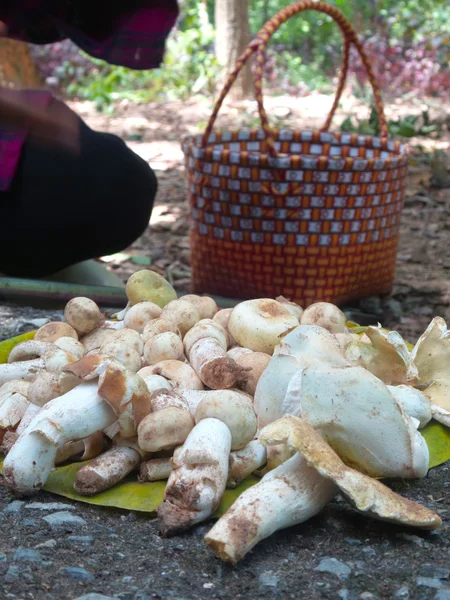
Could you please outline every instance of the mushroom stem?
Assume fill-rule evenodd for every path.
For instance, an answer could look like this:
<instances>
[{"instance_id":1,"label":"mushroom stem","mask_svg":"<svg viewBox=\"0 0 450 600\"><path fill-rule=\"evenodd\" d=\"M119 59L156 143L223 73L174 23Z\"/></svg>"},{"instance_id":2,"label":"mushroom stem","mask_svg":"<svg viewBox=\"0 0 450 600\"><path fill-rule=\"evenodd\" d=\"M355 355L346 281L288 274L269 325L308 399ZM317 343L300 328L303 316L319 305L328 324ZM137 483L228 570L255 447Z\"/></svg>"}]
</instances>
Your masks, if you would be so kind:
<instances>
[{"instance_id":1,"label":"mushroom stem","mask_svg":"<svg viewBox=\"0 0 450 600\"><path fill-rule=\"evenodd\" d=\"M322 510L337 493L337 486L320 475L316 470L309 466L304 458L299 454L295 454L292 458L269 473L257 484L244 492L227 512L214 526L205 537L205 541L211 548L215 555L225 561L235 564L241 559L260 541L266 538L276 531L304 522Z\"/></svg>"},{"instance_id":2,"label":"mushroom stem","mask_svg":"<svg viewBox=\"0 0 450 600\"><path fill-rule=\"evenodd\" d=\"M4 401L0 406L0 429L15 428L23 417L30 403L26 397L19 393L14 393L7 396Z\"/></svg>"},{"instance_id":3,"label":"mushroom stem","mask_svg":"<svg viewBox=\"0 0 450 600\"><path fill-rule=\"evenodd\" d=\"M9 381L14 380L20 380L31 381L37 372L45 368L44 359L40 358L32 359L33 360L19 361L10 363L0 364L0 386Z\"/></svg>"},{"instance_id":4,"label":"mushroom stem","mask_svg":"<svg viewBox=\"0 0 450 600\"><path fill-rule=\"evenodd\" d=\"M153 459L146 461L141 464L140 471L138 478L139 482L154 481L168 479L172 471L171 458L159 458L157 459Z\"/></svg>"},{"instance_id":5,"label":"mushroom stem","mask_svg":"<svg viewBox=\"0 0 450 600\"><path fill-rule=\"evenodd\" d=\"M111 425L117 418L112 408L98 395L96 383L84 383L74 388L64 395L52 400L45 405L31 422L13 446L7 456L3 466L3 475L5 484L15 492L21 494L31 494L39 490L45 483L51 470L54 466L57 452L65 443L84 438Z\"/></svg>"},{"instance_id":6,"label":"mushroom stem","mask_svg":"<svg viewBox=\"0 0 450 600\"><path fill-rule=\"evenodd\" d=\"M246 447L241 450L231 452L229 460L229 471L227 483L227 488L234 488L243 480L250 475L256 470L262 467L266 463L267 457L266 448L257 440L252 440Z\"/></svg>"},{"instance_id":7,"label":"mushroom stem","mask_svg":"<svg viewBox=\"0 0 450 600\"><path fill-rule=\"evenodd\" d=\"M98 456L78 471L74 483L74 488L77 493L84 496L91 496L110 488L123 479L141 463L141 456L138 451L133 448L124 446L114 446L114 447Z\"/></svg>"},{"instance_id":8,"label":"mushroom stem","mask_svg":"<svg viewBox=\"0 0 450 600\"><path fill-rule=\"evenodd\" d=\"M191 365L203 383L212 389L225 389L232 388L242 373L242 371L231 357L227 355L226 349L224 350L219 341L213 338L202 338L195 343L190 350L189 355L189 360Z\"/></svg>"},{"instance_id":9,"label":"mushroom stem","mask_svg":"<svg viewBox=\"0 0 450 600\"><path fill-rule=\"evenodd\" d=\"M231 446L231 434L229 428L220 420L213 418L208 418L199 422L190 433L178 456L172 460L173 469L167 484L163 501L158 510L158 516L160 520L160 531L166 536L175 534L186 530L195 524L203 521L214 513L223 495L228 475L229 457Z\"/></svg>"}]
</instances>

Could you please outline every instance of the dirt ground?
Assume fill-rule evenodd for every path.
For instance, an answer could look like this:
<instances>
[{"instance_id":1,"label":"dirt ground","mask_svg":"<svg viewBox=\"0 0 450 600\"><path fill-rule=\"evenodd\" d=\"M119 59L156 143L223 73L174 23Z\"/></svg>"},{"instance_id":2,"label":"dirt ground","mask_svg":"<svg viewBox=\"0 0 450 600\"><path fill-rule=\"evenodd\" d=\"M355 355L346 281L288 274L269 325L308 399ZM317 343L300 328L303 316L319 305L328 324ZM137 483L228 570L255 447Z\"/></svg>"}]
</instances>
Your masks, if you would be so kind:
<instances>
[{"instance_id":1,"label":"dirt ground","mask_svg":"<svg viewBox=\"0 0 450 600\"><path fill-rule=\"evenodd\" d=\"M371 520L357 514L339 497L313 520L279 533L257 546L236 569L215 559L202 540L210 525L203 524L187 534L169 539L160 538L156 521L142 515L78 504L43 492L19 505L0 484L0 598L50 600L83 598L101 600L100 594L125 600L169 599L179 600L252 598L372 600L385 599L450 600L450 554L448 465L431 470L426 480L392 482L393 489L438 511L444 524L437 532L420 532ZM206 101L140 106L121 104L112 116L95 114L90 104L76 104L76 109L92 127L117 133L152 164L159 178L158 198L149 228L135 244L116 257L103 257L102 262L124 279L146 264L171 280L178 291L188 291L190 282L188 220L183 159L179 146L180 135L201 130L205 125L212 106ZM370 298L359 303L358 309L414 341L435 314L450 319L450 254L446 237L450 226L450 188L434 188L429 184L432 173L429 153L435 148L449 149L448 130L439 140L413 139L415 150L403 216L395 286L390 299ZM268 110L280 122L305 128L321 123L331 99L319 96L313 99L268 99ZM0 338L38 326L34 319L59 317L61 313L2 304L0 308ZM220 125L255 123L254 103L226 106ZM421 103L410 101L407 108L395 103L387 107L389 116L421 110ZM359 104L346 104L346 111L339 111L337 123L349 112L354 114L362 110ZM441 105L433 106L435 118L445 122L449 115ZM63 511L64 517L43 518Z\"/></svg>"}]
</instances>

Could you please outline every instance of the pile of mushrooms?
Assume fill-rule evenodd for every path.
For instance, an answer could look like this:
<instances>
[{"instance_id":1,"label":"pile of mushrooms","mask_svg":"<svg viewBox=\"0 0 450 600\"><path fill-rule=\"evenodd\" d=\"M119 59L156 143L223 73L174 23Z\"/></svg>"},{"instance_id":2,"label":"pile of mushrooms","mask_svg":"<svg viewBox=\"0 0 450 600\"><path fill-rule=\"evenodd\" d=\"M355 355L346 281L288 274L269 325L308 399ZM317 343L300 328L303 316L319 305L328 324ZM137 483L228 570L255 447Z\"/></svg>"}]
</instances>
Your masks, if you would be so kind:
<instances>
[{"instance_id":1,"label":"pile of mushrooms","mask_svg":"<svg viewBox=\"0 0 450 600\"><path fill-rule=\"evenodd\" d=\"M213 516L227 487L232 489L252 473L262 478L257 484L246 490L210 530L205 540L217 557L235 564L260 541L278 530L308 520L341 493L356 509L376 518L425 529L437 528L441 522L437 514L390 491L379 478L425 478L429 467L429 451L420 430L433 418L450 427L450 335L442 318L435 318L412 350L397 333L369 326L363 334L353 333L339 307L319 302L304 309L284 298L247 300L232 309L219 310L213 299L190 294L178 299L172 287L159 276L148 270L133 274L127 285L128 304L125 309L109 320L89 298L73 298L65 308L65 322L50 323L40 328L32 341L19 343L11 352L8 364L0 365L0 444L5 457L2 474L5 484L16 495L31 495L43 487L54 466L72 460L90 460L79 469L73 486L80 495L93 495L111 487L134 471L141 482L168 479L163 501L157 510L162 534L175 535Z\"/></svg>"}]
</instances>

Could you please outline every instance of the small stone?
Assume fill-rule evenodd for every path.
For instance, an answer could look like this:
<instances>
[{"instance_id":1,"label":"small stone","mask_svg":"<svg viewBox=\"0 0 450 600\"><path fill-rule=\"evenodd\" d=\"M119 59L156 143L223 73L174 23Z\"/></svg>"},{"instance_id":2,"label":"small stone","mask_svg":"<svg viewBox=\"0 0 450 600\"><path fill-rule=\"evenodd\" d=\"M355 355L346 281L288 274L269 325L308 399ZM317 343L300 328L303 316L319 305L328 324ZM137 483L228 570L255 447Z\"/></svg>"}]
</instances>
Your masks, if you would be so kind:
<instances>
[{"instance_id":1,"label":"small stone","mask_svg":"<svg viewBox=\"0 0 450 600\"><path fill-rule=\"evenodd\" d=\"M30 562L36 564L42 564L42 556L39 551L23 547L18 547L15 551L13 557L13 562Z\"/></svg>"},{"instance_id":2,"label":"small stone","mask_svg":"<svg viewBox=\"0 0 450 600\"><path fill-rule=\"evenodd\" d=\"M361 545L362 543L360 540L352 538L347 537L343 539L345 540L344 541L350 545Z\"/></svg>"},{"instance_id":3,"label":"small stone","mask_svg":"<svg viewBox=\"0 0 450 600\"><path fill-rule=\"evenodd\" d=\"M450 600L450 590L446 589L442 589L437 592L434 598L434 600Z\"/></svg>"},{"instance_id":4,"label":"small stone","mask_svg":"<svg viewBox=\"0 0 450 600\"><path fill-rule=\"evenodd\" d=\"M361 310L377 315L382 314L382 308L381 301L380 297L376 296L371 296L373 297L368 297L359 301L359 306Z\"/></svg>"},{"instance_id":5,"label":"small stone","mask_svg":"<svg viewBox=\"0 0 450 600\"><path fill-rule=\"evenodd\" d=\"M386 314L398 320L400 319L403 313L402 306L400 302L390 297L384 304L383 308L385 313Z\"/></svg>"},{"instance_id":6,"label":"small stone","mask_svg":"<svg viewBox=\"0 0 450 600\"><path fill-rule=\"evenodd\" d=\"M81 567L62 567L58 572L71 578L77 581L90 582L94 581L95 577L92 573Z\"/></svg>"},{"instance_id":7,"label":"small stone","mask_svg":"<svg viewBox=\"0 0 450 600\"><path fill-rule=\"evenodd\" d=\"M15 500L8 504L5 508L3 512L9 514L16 514L20 512L25 503L24 501Z\"/></svg>"},{"instance_id":8,"label":"small stone","mask_svg":"<svg viewBox=\"0 0 450 600\"><path fill-rule=\"evenodd\" d=\"M5 553L0 553L0 564L7 561L7 557Z\"/></svg>"},{"instance_id":9,"label":"small stone","mask_svg":"<svg viewBox=\"0 0 450 600\"><path fill-rule=\"evenodd\" d=\"M377 554L373 547L369 546L363 546L365 547L361 548L361 552L363 552L369 556L376 556Z\"/></svg>"},{"instance_id":10,"label":"small stone","mask_svg":"<svg viewBox=\"0 0 450 600\"><path fill-rule=\"evenodd\" d=\"M151 600L151 598L145 591L139 590L135 593L134 600Z\"/></svg>"},{"instance_id":11,"label":"small stone","mask_svg":"<svg viewBox=\"0 0 450 600\"><path fill-rule=\"evenodd\" d=\"M203 586L203 588L208 589L212 589L216 586L215 585L214 583L204 583Z\"/></svg>"},{"instance_id":12,"label":"small stone","mask_svg":"<svg viewBox=\"0 0 450 600\"><path fill-rule=\"evenodd\" d=\"M65 510L76 510L76 507L72 505L54 502L46 503L34 502L26 505L24 509L31 510L39 510L43 511L48 510L56 511Z\"/></svg>"},{"instance_id":13,"label":"small stone","mask_svg":"<svg viewBox=\"0 0 450 600\"><path fill-rule=\"evenodd\" d=\"M350 596L350 593L348 589L344 588L341 588L337 593L338 597L342 600L349 600Z\"/></svg>"},{"instance_id":14,"label":"small stone","mask_svg":"<svg viewBox=\"0 0 450 600\"><path fill-rule=\"evenodd\" d=\"M367 591L365 591L359 595L359 599L362 600L376 600L376 596L373 594Z\"/></svg>"},{"instance_id":15,"label":"small stone","mask_svg":"<svg viewBox=\"0 0 450 600\"><path fill-rule=\"evenodd\" d=\"M129 576L126 576L121 579L121 583L126 584L131 584L133 581L133 577Z\"/></svg>"},{"instance_id":16,"label":"small stone","mask_svg":"<svg viewBox=\"0 0 450 600\"><path fill-rule=\"evenodd\" d=\"M401 586L394 594L394 598L398 598L401 599L408 600L410 596L409 588L406 586Z\"/></svg>"},{"instance_id":17,"label":"small stone","mask_svg":"<svg viewBox=\"0 0 450 600\"><path fill-rule=\"evenodd\" d=\"M405 533L401 533L397 535L397 537L413 543L421 547L424 545L424 539L416 535L413 535Z\"/></svg>"},{"instance_id":18,"label":"small stone","mask_svg":"<svg viewBox=\"0 0 450 600\"><path fill-rule=\"evenodd\" d=\"M83 526L88 524L86 521L80 517L72 514L67 511L60 511L43 517L43 520L47 522L51 527L55 529L60 528L70 528Z\"/></svg>"},{"instance_id":19,"label":"small stone","mask_svg":"<svg viewBox=\"0 0 450 600\"><path fill-rule=\"evenodd\" d=\"M419 574L422 576L440 579L450 579L450 569L443 567L437 566L430 564L422 564L419 570Z\"/></svg>"},{"instance_id":20,"label":"small stone","mask_svg":"<svg viewBox=\"0 0 450 600\"><path fill-rule=\"evenodd\" d=\"M351 573L351 569L344 563L334 558L328 557L324 557L321 561L319 565L314 569L315 571L324 572L330 573L335 575L341 579L347 579Z\"/></svg>"},{"instance_id":21,"label":"small stone","mask_svg":"<svg viewBox=\"0 0 450 600\"><path fill-rule=\"evenodd\" d=\"M17 581L19 579L20 571L19 567L14 565L10 565L8 569L4 579L5 583L13 583Z\"/></svg>"},{"instance_id":22,"label":"small stone","mask_svg":"<svg viewBox=\"0 0 450 600\"><path fill-rule=\"evenodd\" d=\"M114 597L102 595L103 594L93 593L92 592L78 597L73 600L116 600Z\"/></svg>"},{"instance_id":23,"label":"small stone","mask_svg":"<svg viewBox=\"0 0 450 600\"><path fill-rule=\"evenodd\" d=\"M425 577L420 577L416 578L416 585L419 586L427 587L437 589L444 588L446 587L444 583L438 579L437 578Z\"/></svg>"},{"instance_id":24,"label":"small stone","mask_svg":"<svg viewBox=\"0 0 450 600\"><path fill-rule=\"evenodd\" d=\"M56 547L57 545L57 541L54 539L50 539L46 541L39 544L35 546L36 549L41 548L48 548L52 549Z\"/></svg>"},{"instance_id":25,"label":"small stone","mask_svg":"<svg viewBox=\"0 0 450 600\"><path fill-rule=\"evenodd\" d=\"M263 587L277 589L279 584L279 577L274 575L263 573L258 577L260 587Z\"/></svg>"},{"instance_id":26,"label":"small stone","mask_svg":"<svg viewBox=\"0 0 450 600\"><path fill-rule=\"evenodd\" d=\"M25 527L34 527L38 526L37 520L25 518L27 519L23 519L22 524Z\"/></svg>"},{"instance_id":27,"label":"small stone","mask_svg":"<svg viewBox=\"0 0 450 600\"><path fill-rule=\"evenodd\" d=\"M86 535L88 536L69 536L67 539L68 542L74 544L86 545L90 545L92 544L94 540L93 536Z\"/></svg>"}]
</instances>

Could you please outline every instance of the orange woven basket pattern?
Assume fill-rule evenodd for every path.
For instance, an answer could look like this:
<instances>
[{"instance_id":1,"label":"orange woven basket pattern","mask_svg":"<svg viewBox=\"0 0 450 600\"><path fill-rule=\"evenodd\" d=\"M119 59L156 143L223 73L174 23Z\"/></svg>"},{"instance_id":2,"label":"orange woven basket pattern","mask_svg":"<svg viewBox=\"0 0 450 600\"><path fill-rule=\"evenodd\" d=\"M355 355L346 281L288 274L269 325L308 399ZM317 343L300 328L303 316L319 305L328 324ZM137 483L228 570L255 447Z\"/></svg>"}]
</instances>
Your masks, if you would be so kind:
<instances>
[{"instance_id":1,"label":"orange woven basket pattern","mask_svg":"<svg viewBox=\"0 0 450 600\"><path fill-rule=\"evenodd\" d=\"M261 84L264 50L268 40L277 27L294 14L310 8L331 14L341 27L345 38L344 64L332 113L336 107L346 78L349 44L355 44L364 62L365 54L354 32L339 11L321 2L295 2L282 11L264 27L240 59L220 97L204 135L187 137L183 140L191 209L191 246L193 291L241 298L286 296L305 306L317 300L339 303L373 294L390 293L394 278L400 220L406 181L408 161L407 147L386 138L331 133L326 131L332 115L320 131L272 130L263 107ZM256 52L255 90L263 129L226 131L211 133L214 121L225 96L246 60ZM375 95L382 133L387 131L381 99L377 91ZM369 65L369 77L377 90Z\"/></svg>"}]
</instances>

